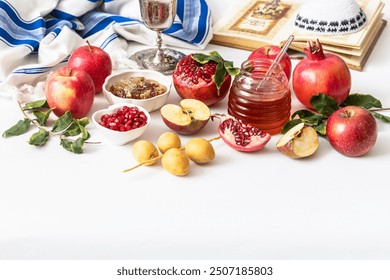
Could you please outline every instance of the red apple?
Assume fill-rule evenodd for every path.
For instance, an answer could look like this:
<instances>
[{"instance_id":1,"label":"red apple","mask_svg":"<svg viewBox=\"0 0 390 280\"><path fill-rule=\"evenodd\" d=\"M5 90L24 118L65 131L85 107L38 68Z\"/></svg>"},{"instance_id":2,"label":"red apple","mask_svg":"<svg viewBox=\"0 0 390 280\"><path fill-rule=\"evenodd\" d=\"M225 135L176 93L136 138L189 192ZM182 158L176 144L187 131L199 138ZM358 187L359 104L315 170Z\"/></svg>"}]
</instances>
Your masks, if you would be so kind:
<instances>
[{"instance_id":1,"label":"red apple","mask_svg":"<svg viewBox=\"0 0 390 280\"><path fill-rule=\"evenodd\" d=\"M50 74L47 79L45 85L45 94L49 107L53 109L54 114L59 117L63 115L66 111L70 111L73 117L77 119L81 118L87 115L91 108L95 97L95 87L92 78L84 70L65 66L58 69Z\"/></svg>"},{"instance_id":2,"label":"red apple","mask_svg":"<svg viewBox=\"0 0 390 280\"><path fill-rule=\"evenodd\" d=\"M248 59L252 59L267 58L272 59L274 60L280 52L281 50L282 49L277 46L271 45L266 45L255 50L249 55ZM285 53L282 58L280 62L280 64L288 79L290 79L291 75L292 65L291 60L288 54L286 53Z\"/></svg>"},{"instance_id":3,"label":"red apple","mask_svg":"<svg viewBox=\"0 0 390 280\"><path fill-rule=\"evenodd\" d=\"M326 132L328 140L332 147L342 154L347 156L354 157L361 156L369 152L376 142L377 136L377 124L375 119L371 112L362 107L356 106L348 106L341 108L331 114L328 119L326 127Z\"/></svg>"},{"instance_id":4,"label":"red apple","mask_svg":"<svg viewBox=\"0 0 390 280\"><path fill-rule=\"evenodd\" d=\"M95 93L98 93L102 91L102 86L107 76L109 76L112 72L112 62L109 54L102 49L96 46L91 46L87 40L88 45L82 46L74 50L69 58L67 66L75 68L79 68L85 71L89 74L93 81L95 86Z\"/></svg>"},{"instance_id":5,"label":"red apple","mask_svg":"<svg viewBox=\"0 0 390 280\"><path fill-rule=\"evenodd\" d=\"M161 116L164 123L171 129L179 134L190 135L194 134L201 130L208 122L210 118L211 114L209 107L201 101L194 99L182 99L179 105L173 104L165 104L160 110Z\"/></svg>"}]
</instances>

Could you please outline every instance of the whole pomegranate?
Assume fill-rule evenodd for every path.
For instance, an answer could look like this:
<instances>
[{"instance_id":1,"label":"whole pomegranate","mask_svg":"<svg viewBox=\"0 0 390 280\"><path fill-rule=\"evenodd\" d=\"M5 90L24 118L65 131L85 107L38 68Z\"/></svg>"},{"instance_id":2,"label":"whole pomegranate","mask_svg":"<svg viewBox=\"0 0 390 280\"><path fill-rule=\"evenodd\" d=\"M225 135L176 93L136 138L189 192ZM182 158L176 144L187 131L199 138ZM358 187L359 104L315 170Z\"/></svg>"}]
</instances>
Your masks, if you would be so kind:
<instances>
[{"instance_id":1,"label":"whole pomegranate","mask_svg":"<svg viewBox=\"0 0 390 280\"><path fill-rule=\"evenodd\" d=\"M321 44L318 39L316 43L311 41L308 42L308 46L304 48L307 57L300 61L298 63L294 69L292 77L292 85L295 95L300 102L308 108L312 109L310 102L312 96L322 93L327 95L336 100L339 104L345 101L350 92L351 86L351 76L349 68L343 59L334 54L324 52Z\"/></svg>"},{"instance_id":2,"label":"whole pomegranate","mask_svg":"<svg viewBox=\"0 0 390 280\"><path fill-rule=\"evenodd\" d=\"M265 132L250 124L244 123L242 120L228 115L228 116L220 114L215 114L211 116L212 121L215 118L221 119L218 127L218 132L220 136L226 144L236 150L244 152L252 152L257 151L263 148L268 142L271 138L271 135Z\"/></svg>"},{"instance_id":3,"label":"whole pomegranate","mask_svg":"<svg viewBox=\"0 0 390 280\"><path fill-rule=\"evenodd\" d=\"M225 61L215 50L208 55L200 53L191 54L184 57L179 61L172 75L173 79L173 84L179 96L184 99L197 99L209 106L213 105L225 98L229 90L231 83L231 75L235 75L239 72L238 68L233 67L233 63L229 61Z\"/></svg>"}]
</instances>

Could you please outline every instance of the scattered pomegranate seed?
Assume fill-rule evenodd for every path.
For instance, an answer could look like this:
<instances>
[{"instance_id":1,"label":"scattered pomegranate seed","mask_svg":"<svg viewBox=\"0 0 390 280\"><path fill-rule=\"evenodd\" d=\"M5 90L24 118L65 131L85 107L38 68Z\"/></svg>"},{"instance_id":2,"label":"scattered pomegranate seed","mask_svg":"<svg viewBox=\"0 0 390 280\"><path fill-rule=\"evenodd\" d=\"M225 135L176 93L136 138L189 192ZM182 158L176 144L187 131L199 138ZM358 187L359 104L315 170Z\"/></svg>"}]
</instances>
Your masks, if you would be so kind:
<instances>
[{"instance_id":1,"label":"scattered pomegranate seed","mask_svg":"<svg viewBox=\"0 0 390 280\"><path fill-rule=\"evenodd\" d=\"M110 114L104 114L101 118L99 124L109 129L117 131L130 131L128 130L139 128L146 125L147 121L147 117L144 112L139 110L137 107L132 107L124 106L114 113Z\"/></svg>"}]
</instances>

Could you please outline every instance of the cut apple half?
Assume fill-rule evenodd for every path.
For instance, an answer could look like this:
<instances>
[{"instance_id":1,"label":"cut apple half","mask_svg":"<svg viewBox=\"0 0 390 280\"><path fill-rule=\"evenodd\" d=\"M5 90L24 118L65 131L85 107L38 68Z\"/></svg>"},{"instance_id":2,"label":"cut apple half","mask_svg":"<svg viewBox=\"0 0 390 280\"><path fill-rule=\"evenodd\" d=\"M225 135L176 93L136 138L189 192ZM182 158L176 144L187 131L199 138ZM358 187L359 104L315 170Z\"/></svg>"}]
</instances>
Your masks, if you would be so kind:
<instances>
[{"instance_id":1,"label":"cut apple half","mask_svg":"<svg viewBox=\"0 0 390 280\"><path fill-rule=\"evenodd\" d=\"M189 114L183 113L183 109L179 105L171 104L166 104L168 105L164 105L161 109L161 115L168 121L175 123L176 125L185 126L190 124L191 122L191 117Z\"/></svg>"},{"instance_id":2,"label":"cut apple half","mask_svg":"<svg viewBox=\"0 0 390 280\"><path fill-rule=\"evenodd\" d=\"M201 121L207 121L210 119L211 113L209 107L204 103L198 100L194 99L185 99L181 100L180 105L185 113L195 119Z\"/></svg>"},{"instance_id":3,"label":"cut apple half","mask_svg":"<svg viewBox=\"0 0 390 280\"><path fill-rule=\"evenodd\" d=\"M318 135L316 131L313 127L307 126L303 123L301 123L293 127L282 136L277 143L276 146L278 150L287 156L291 158L302 158L310 156L316 152L319 144Z\"/></svg>"},{"instance_id":4,"label":"cut apple half","mask_svg":"<svg viewBox=\"0 0 390 280\"><path fill-rule=\"evenodd\" d=\"M180 134L188 134L186 135L194 134L204 127L210 119L211 113L209 107L204 103L198 100L194 99L182 99L179 105L173 104L167 104L163 106L160 110L161 116L165 124L171 129L176 132Z\"/></svg>"}]
</instances>

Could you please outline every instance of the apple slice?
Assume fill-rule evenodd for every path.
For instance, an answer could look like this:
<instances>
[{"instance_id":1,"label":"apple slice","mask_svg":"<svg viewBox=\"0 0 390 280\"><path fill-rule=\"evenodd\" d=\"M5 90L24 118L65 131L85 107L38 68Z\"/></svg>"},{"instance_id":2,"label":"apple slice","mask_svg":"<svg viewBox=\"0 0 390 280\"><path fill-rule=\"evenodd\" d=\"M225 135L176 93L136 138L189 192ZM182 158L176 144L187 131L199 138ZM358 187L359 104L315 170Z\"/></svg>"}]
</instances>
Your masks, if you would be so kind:
<instances>
[{"instance_id":1,"label":"apple slice","mask_svg":"<svg viewBox=\"0 0 390 280\"><path fill-rule=\"evenodd\" d=\"M176 132L180 134L189 135L197 133L201 129L206 125L210 118L211 114L209 107L201 101L194 99L182 99L179 105L173 104L167 104L163 106L160 110L161 116L165 124L171 129Z\"/></svg>"},{"instance_id":2,"label":"apple slice","mask_svg":"<svg viewBox=\"0 0 390 280\"><path fill-rule=\"evenodd\" d=\"M307 126L303 123L301 123L293 127L280 138L276 145L277 149L281 152L287 156L291 158L302 158L310 156L315 153L318 148L319 141L317 133L313 127Z\"/></svg>"}]
</instances>

